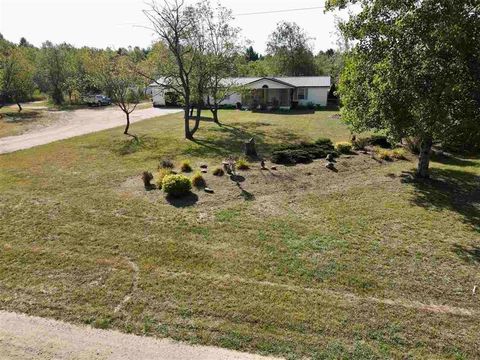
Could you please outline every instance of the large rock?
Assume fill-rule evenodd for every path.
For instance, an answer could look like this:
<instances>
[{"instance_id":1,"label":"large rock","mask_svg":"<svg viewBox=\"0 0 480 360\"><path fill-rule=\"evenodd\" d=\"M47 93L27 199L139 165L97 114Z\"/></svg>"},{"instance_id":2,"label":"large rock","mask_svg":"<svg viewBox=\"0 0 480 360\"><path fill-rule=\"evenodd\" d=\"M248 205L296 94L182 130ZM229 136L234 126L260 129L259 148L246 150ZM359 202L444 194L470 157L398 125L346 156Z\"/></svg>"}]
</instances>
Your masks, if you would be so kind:
<instances>
[{"instance_id":1,"label":"large rock","mask_svg":"<svg viewBox=\"0 0 480 360\"><path fill-rule=\"evenodd\" d=\"M245 142L245 155L249 157L253 157L253 158L257 157L256 144L254 138L252 138L247 142Z\"/></svg>"},{"instance_id":2,"label":"large rock","mask_svg":"<svg viewBox=\"0 0 480 360\"><path fill-rule=\"evenodd\" d=\"M332 162L328 162L325 166L326 168L330 170L334 170L335 168L335 164Z\"/></svg>"}]
</instances>

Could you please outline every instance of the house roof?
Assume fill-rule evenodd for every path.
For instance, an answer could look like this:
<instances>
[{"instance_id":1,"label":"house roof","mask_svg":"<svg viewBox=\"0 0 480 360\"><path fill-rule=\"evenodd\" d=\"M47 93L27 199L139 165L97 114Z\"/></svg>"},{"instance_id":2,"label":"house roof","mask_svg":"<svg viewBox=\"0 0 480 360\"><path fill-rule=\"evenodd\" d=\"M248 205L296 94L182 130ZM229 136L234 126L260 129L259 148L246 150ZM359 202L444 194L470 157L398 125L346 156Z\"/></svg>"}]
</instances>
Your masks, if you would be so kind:
<instances>
[{"instance_id":1,"label":"house roof","mask_svg":"<svg viewBox=\"0 0 480 360\"><path fill-rule=\"evenodd\" d=\"M297 87L331 87L331 78L328 76L313 76L311 77L249 77L229 78L225 79L225 83L234 84L242 86L256 82L263 79L266 79L278 82L288 86Z\"/></svg>"},{"instance_id":2,"label":"house roof","mask_svg":"<svg viewBox=\"0 0 480 360\"><path fill-rule=\"evenodd\" d=\"M328 76L311 76L309 77L237 77L227 78L222 81L223 85L224 84L239 86L243 86L265 79L277 82L287 86L296 87L331 87L331 78ZM154 87L159 85L157 84L164 84L168 83L167 78L159 78L157 82L150 85Z\"/></svg>"}]
</instances>

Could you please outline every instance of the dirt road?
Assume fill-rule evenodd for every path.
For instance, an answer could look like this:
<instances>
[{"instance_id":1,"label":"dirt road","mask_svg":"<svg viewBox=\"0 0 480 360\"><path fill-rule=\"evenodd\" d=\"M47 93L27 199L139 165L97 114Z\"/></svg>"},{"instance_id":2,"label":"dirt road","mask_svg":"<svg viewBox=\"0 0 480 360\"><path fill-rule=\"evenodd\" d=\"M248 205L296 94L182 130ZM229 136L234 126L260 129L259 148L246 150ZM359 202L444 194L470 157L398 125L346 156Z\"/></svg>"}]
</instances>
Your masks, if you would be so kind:
<instances>
[{"instance_id":1,"label":"dirt road","mask_svg":"<svg viewBox=\"0 0 480 360\"><path fill-rule=\"evenodd\" d=\"M203 360L263 360L274 359L265 357L237 352L214 347L198 346L193 346L164 339L157 339L124 334L117 332L76 326L57 321L0 311L0 359L23 360L29 359L42 360L52 359L61 360L71 359L106 360L184 360L188 359Z\"/></svg>"},{"instance_id":2,"label":"dirt road","mask_svg":"<svg viewBox=\"0 0 480 360\"><path fill-rule=\"evenodd\" d=\"M107 108L93 108L70 111L64 111L60 112L59 120L47 126L33 129L26 133L16 136L12 136L0 138L0 154L4 153L8 153L41 145L60 140L125 125L125 116L121 110L112 106ZM138 110L131 114L131 122L134 123L146 119L178 112L178 109L169 109L147 108L149 109Z\"/></svg>"}]
</instances>

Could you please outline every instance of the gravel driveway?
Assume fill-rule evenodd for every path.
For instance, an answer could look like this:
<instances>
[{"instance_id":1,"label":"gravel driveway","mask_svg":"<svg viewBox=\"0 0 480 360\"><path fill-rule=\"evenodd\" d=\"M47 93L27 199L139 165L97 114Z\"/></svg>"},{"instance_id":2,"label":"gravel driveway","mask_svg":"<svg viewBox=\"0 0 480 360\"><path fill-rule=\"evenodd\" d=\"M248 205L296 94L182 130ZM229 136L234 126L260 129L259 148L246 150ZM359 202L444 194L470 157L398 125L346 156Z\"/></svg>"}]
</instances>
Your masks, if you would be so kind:
<instances>
[{"instance_id":1,"label":"gravel driveway","mask_svg":"<svg viewBox=\"0 0 480 360\"><path fill-rule=\"evenodd\" d=\"M85 109L70 111L62 111L60 114L60 119L54 123L45 127L34 129L21 135L0 138L0 154L4 153L8 153L41 145L56 141L120 126L124 126L126 121L124 113L116 107L112 107L94 109L94 108ZM146 119L179 112L182 110L176 109L160 109L151 107L147 109L137 110L131 114L131 122L134 123Z\"/></svg>"},{"instance_id":2,"label":"gravel driveway","mask_svg":"<svg viewBox=\"0 0 480 360\"><path fill-rule=\"evenodd\" d=\"M0 311L0 359L19 360L33 359L40 360L65 360L70 359L101 360L184 360L188 359L203 360L263 360L274 359L265 357L213 347L189 345L165 339L157 339L124 334L114 331L101 330L80 326L76 326L57 321Z\"/></svg>"}]
</instances>

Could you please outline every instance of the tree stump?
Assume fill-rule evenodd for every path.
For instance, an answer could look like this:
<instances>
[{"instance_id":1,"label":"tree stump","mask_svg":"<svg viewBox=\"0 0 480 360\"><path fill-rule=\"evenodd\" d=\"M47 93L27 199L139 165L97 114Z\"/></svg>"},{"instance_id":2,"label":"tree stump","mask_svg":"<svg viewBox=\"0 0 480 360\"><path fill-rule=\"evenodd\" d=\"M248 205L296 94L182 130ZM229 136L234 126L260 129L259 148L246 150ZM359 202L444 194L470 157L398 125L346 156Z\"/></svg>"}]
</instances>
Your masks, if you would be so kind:
<instances>
[{"instance_id":1,"label":"tree stump","mask_svg":"<svg viewBox=\"0 0 480 360\"><path fill-rule=\"evenodd\" d=\"M256 158L257 156L256 146L254 138L251 138L249 141L245 142L245 155L249 157Z\"/></svg>"}]
</instances>

